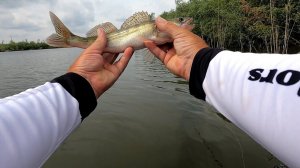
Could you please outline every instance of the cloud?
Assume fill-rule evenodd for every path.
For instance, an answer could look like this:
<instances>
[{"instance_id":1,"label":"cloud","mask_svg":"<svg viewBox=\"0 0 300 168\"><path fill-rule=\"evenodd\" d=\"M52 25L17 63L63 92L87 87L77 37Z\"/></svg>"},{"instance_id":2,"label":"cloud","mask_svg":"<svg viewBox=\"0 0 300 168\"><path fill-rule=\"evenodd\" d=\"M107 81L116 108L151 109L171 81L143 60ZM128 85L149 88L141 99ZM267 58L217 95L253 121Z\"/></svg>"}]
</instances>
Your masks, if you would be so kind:
<instances>
[{"instance_id":1,"label":"cloud","mask_svg":"<svg viewBox=\"0 0 300 168\"><path fill-rule=\"evenodd\" d=\"M89 29L98 24L109 21L116 25L118 27L122 24L124 20L136 12L141 11L147 11L150 13L155 13L158 15L164 11L168 11L175 8L175 2L172 0L161 1L157 0L148 1L144 0L130 0L126 1L120 0L75 0L50 0L46 1L42 0L20 0L16 1L6 0L0 0L0 41L5 40L7 43L12 37L14 41L19 41L27 39L29 40L46 39L48 35L52 34L54 31L49 15L48 11L54 12L73 33L80 35L84 35Z\"/></svg>"},{"instance_id":2,"label":"cloud","mask_svg":"<svg viewBox=\"0 0 300 168\"><path fill-rule=\"evenodd\" d=\"M0 6L6 8L13 9L27 6L31 6L32 4L43 3L56 2L53 0L46 1L40 0L30 0L32 1L24 0L13 1L11 0L1 0L0 2Z\"/></svg>"}]
</instances>

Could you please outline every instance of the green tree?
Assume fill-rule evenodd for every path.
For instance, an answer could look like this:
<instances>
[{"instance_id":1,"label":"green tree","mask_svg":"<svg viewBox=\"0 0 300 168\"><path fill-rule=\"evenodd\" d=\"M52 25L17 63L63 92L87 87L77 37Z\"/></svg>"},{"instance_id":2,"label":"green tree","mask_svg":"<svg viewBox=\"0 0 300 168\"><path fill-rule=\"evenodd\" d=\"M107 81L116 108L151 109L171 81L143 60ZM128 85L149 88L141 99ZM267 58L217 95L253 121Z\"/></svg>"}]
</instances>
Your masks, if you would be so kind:
<instances>
[{"instance_id":1,"label":"green tree","mask_svg":"<svg viewBox=\"0 0 300 168\"><path fill-rule=\"evenodd\" d=\"M210 46L235 50L257 52L287 53L300 52L300 0L290 0L242 0L238 1L234 0L190 0L186 2L181 0L176 0L176 9L162 14L162 17L171 18L182 16L194 17L195 28L193 31L204 38L208 42Z\"/></svg>"}]
</instances>

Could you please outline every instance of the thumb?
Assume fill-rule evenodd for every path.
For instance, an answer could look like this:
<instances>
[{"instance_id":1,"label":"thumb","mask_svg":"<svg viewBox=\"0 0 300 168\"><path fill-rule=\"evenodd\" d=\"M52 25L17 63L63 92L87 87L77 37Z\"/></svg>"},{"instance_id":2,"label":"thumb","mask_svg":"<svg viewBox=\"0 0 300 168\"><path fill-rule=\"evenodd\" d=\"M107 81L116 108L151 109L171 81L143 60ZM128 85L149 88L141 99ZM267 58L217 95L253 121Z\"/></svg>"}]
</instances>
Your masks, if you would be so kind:
<instances>
[{"instance_id":1,"label":"thumb","mask_svg":"<svg viewBox=\"0 0 300 168\"><path fill-rule=\"evenodd\" d=\"M99 28L97 31L98 36L96 40L93 42L89 48L89 49L94 50L100 50L102 52L106 46L107 41L106 36L106 35L103 29Z\"/></svg>"},{"instance_id":2,"label":"thumb","mask_svg":"<svg viewBox=\"0 0 300 168\"><path fill-rule=\"evenodd\" d=\"M158 18L157 16L156 22L156 26L157 26L159 30L170 34L172 38L176 37L176 35L177 35L181 32L181 28L172 23L167 21L167 20L164 19L159 16Z\"/></svg>"}]
</instances>

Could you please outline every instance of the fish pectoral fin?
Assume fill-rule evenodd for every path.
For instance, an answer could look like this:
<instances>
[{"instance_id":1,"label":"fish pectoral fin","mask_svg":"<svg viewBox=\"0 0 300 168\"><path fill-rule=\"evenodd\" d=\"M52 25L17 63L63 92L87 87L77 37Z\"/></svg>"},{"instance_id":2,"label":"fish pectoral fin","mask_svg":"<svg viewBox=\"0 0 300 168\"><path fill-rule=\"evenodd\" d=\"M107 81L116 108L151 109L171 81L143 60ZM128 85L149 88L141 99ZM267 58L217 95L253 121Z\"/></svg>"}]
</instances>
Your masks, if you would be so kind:
<instances>
[{"instance_id":1,"label":"fish pectoral fin","mask_svg":"<svg viewBox=\"0 0 300 168\"><path fill-rule=\"evenodd\" d=\"M89 37L95 37L99 36L97 34L97 29L102 28L106 34L108 34L114 32L118 30L112 23L108 22L101 24L95 26L86 33L86 36Z\"/></svg>"},{"instance_id":2,"label":"fish pectoral fin","mask_svg":"<svg viewBox=\"0 0 300 168\"><path fill-rule=\"evenodd\" d=\"M66 48L71 47L71 46L67 44L67 40L62 36L58 34L53 34L51 35L46 39L46 43L51 46L54 47L62 47Z\"/></svg>"}]
</instances>

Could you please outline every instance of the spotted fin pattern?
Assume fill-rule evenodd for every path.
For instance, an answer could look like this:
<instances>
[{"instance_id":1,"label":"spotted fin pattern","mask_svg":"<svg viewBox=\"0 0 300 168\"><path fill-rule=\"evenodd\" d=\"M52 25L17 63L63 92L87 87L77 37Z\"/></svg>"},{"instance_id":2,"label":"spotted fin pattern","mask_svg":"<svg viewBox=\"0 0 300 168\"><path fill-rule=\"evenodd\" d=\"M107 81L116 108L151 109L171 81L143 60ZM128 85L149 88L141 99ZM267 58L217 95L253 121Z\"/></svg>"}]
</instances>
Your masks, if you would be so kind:
<instances>
[{"instance_id":1,"label":"spotted fin pattern","mask_svg":"<svg viewBox=\"0 0 300 168\"><path fill-rule=\"evenodd\" d=\"M107 34L117 31L117 29L112 23L108 22L102 24L100 24L94 27L86 33L86 36L89 37L96 37L97 35L97 29L102 28L106 34Z\"/></svg>"},{"instance_id":2,"label":"spotted fin pattern","mask_svg":"<svg viewBox=\"0 0 300 168\"><path fill-rule=\"evenodd\" d=\"M133 15L127 19L125 21L122 25L120 29L123 30L121 29L126 29L132 27L133 27L142 23L148 22L152 20L151 14L150 16L147 12L141 11L143 12L138 12Z\"/></svg>"}]
</instances>

